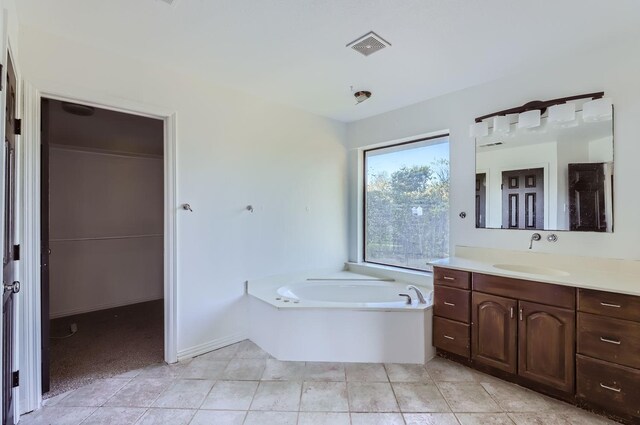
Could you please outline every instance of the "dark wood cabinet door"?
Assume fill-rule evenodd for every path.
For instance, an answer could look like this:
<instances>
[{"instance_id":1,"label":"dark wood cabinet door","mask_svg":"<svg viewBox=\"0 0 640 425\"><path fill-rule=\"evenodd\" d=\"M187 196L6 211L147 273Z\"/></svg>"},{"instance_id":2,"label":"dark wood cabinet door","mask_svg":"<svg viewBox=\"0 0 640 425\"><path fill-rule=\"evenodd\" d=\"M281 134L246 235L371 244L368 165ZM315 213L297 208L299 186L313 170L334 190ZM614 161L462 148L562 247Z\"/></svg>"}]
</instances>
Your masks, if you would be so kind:
<instances>
[{"instance_id":1,"label":"dark wood cabinet door","mask_svg":"<svg viewBox=\"0 0 640 425\"><path fill-rule=\"evenodd\" d=\"M519 305L518 337L519 341L519 349L518 374L527 379L566 392L573 392L574 388L575 362L575 311L528 302L520 300Z\"/></svg>"},{"instance_id":2,"label":"dark wood cabinet door","mask_svg":"<svg viewBox=\"0 0 640 425\"><path fill-rule=\"evenodd\" d=\"M517 322L516 315L517 301L512 299L477 292L473 292L472 297L472 357L473 361L511 373L516 373L517 361Z\"/></svg>"}]
</instances>

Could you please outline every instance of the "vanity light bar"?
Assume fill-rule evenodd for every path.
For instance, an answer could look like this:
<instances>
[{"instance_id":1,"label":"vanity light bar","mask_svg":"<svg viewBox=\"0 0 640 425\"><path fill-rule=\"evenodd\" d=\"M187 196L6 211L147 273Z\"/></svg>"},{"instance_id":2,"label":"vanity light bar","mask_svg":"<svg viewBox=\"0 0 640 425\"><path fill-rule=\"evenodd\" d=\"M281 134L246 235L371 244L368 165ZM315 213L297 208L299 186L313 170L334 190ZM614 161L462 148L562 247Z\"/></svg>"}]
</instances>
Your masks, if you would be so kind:
<instances>
[{"instance_id":1,"label":"vanity light bar","mask_svg":"<svg viewBox=\"0 0 640 425\"><path fill-rule=\"evenodd\" d=\"M512 108L496 112L475 118L475 122L479 123L488 118L499 116L504 116L512 114L519 114L530 111L537 110L542 114L546 111L546 109L552 106L565 103L570 101L582 99L590 99L594 100L604 98L604 92L597 92L595 93L591 93L567 97L543 101L535 101L529 102L519 107Z\"/></svg>"}]
</instances>

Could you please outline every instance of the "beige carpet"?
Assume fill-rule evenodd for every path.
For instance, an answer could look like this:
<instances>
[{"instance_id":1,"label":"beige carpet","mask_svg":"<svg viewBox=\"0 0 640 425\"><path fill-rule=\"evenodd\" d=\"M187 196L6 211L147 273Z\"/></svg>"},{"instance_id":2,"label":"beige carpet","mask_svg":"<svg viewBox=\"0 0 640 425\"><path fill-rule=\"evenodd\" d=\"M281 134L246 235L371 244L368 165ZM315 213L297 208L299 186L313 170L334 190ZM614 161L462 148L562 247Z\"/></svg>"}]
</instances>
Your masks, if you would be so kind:
<instances>
[{"instance_id":1,"label":"beige carpet","mask_svg":"<svg viewBox=\"0 0 640 425\"><path fill-rule=\"evenodd\" d=\"M63 339L51 339L51 389L43 398L48 398L80 387L97 379L112 377L125 372L163 361L164 332L163 313L163 300L154 301L55 319L51 321L51 337L59 337L69 334L69 328L72 323L76 323L79 329L74 336Z\"/></svg>"}]
</instances>

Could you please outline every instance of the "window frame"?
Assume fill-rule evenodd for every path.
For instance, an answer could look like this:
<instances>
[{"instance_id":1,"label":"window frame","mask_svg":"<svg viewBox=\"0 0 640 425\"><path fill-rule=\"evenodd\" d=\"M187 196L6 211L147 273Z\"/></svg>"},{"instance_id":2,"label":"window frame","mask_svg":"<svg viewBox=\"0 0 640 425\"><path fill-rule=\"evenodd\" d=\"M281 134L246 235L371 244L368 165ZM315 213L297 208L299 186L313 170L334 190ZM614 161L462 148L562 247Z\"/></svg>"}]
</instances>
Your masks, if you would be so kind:
<instances>
[{"instance_id":1,"label":"window frame","mask_svg":"<svg viewBox=\"0 0 640 425\"><path fill-rule=\"evenodd\" d=\"M367 153L374 151L398 147L447 137L449 146L449 161L451 152L450 143L450 132L446 131L441 133L433 133L428 136L415 136L418 138L410 138L403 141L362 149L361 154L362 172L361 176L362 204L362 214L360 218L362 221L361 228L362 236L360 242L362 247L361 252L361 263L412 271L423 273L432 274L433 270L427 270L404 266L383 263L372 261L367 261L366 256L367 226L367 169ZM449 162L449 169L452 167Z\"/></svg>"}]
</instances>

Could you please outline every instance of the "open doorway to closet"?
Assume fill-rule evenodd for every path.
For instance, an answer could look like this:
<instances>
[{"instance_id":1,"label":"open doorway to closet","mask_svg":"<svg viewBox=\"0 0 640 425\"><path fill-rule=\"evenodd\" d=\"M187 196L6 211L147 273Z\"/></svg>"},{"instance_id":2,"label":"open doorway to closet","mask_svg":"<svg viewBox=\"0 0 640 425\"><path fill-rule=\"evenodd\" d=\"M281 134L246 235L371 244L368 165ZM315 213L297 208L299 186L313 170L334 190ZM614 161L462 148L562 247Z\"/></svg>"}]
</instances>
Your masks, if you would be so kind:
<instances>
[{"instance_id":1,"label":"open doorway to closet","mask_svg":"<svg viewBox=\"0 0 640 425\"><path fill-rule=\"evenodd\" d=\"M162 120L51 99L43 98L41 102L42 131L41 136L41 225L42 387L45 399L78 387L97 379L110 377L162 361L164 357L164 234L164 124Z\"/></svg>"}]
</instances>

